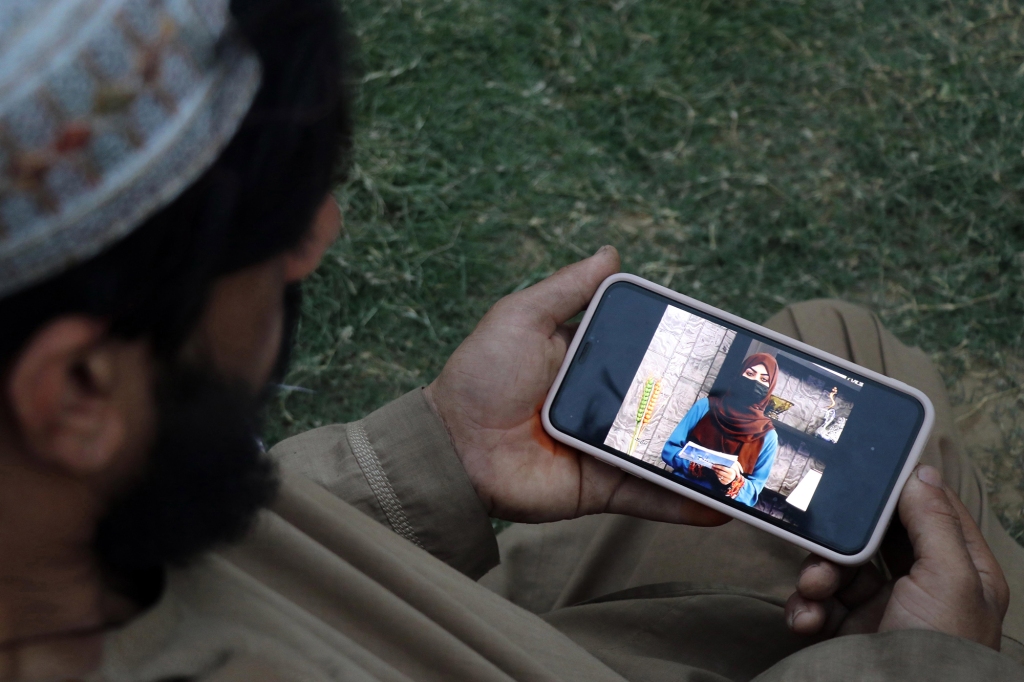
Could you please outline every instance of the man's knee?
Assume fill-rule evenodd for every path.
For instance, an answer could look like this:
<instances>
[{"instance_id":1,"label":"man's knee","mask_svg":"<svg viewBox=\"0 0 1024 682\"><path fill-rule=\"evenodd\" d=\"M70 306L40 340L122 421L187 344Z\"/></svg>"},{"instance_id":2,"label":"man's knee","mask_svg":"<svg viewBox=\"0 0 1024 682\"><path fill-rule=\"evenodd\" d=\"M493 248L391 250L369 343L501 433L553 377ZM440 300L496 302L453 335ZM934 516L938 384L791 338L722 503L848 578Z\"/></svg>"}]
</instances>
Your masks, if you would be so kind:
<instances>
[{"instance_id":1,"label":"man's knee","mask_svg":"<svg viewBox=\"0 0 1024 682\"><path fill-rule=\"evenodd\" d=\"M875 315L867 308L837 299L814 299L787 306L767 320L764 326L844 359L850 360L875 371L886 373L884 346L888 340L883 337L885 333Z\"/></svg>"},{"instance_id":2,"label":"man's knee","mask_svg":"<svg viewBox=\"0 0 1024 682\"><path fill-rule=\"evenodd\" d=\"M965 466L961 460L952 412L942 375L929 356L917 348L905 346L883 326L875 314L866 308L844 301L832 299L816 299L787 306L765 323L767 327L820 349L906 383L924 392L936 408L936 421L932 439L921 460L939 468L962 497L972 498L961 489L961 470ZM939 447L941 441L946 444L945 451Z\"/></svg>"}]
</instances>

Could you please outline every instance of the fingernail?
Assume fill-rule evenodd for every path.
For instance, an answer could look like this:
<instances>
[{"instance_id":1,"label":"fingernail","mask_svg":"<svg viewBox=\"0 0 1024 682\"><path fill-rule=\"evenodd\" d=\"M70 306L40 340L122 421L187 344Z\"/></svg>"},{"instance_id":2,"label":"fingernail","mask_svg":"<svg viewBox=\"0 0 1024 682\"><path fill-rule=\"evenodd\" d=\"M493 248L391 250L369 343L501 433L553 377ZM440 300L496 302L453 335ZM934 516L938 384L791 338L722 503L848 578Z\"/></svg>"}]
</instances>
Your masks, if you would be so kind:
<instances>
[{"instance_id":1,"label":"fingernail","mask_svg":"<svg viewBox=\"0 0 1024 682\"><path fill-rule=\"evenodd\" d=\"M918 468L916 473L919 480L931 486L938 488L943 488L943 482L940 472L935 468L927 465L923 465Z\"/></svg>"},{"instance_id":2,"label":"fingernail","mask_svg":"<svg viewBox=\"0 0 1024 682\"><path fill-rule=\"evenodd\" d=\"M597 250L594 255L599 255L606 252L612 248L610 245L604 245Z\"/></svg>"},{"instance_id":3,"label":"fingernail","mask_svg":"<svg viewBox=\"0 0 1024 682\"><path fill-rule=\"evenodd\" d=\"M801 569L800 576L801 576L809 570L816 568L820 566L820 562L816 562L808 565Z\"/></svg>"},{"instance_id":4,"label":"fingernail","mask_svg":"<svg viewBox=\"0 0 1024 682\"><path fill-rule=\"evenodd\" d=\"M796 607L790 614L788 618L788 627L792 630L794 627L795 621L798 616L806 611L806 609L802 607Z\"/></svg>"}]
</instances>

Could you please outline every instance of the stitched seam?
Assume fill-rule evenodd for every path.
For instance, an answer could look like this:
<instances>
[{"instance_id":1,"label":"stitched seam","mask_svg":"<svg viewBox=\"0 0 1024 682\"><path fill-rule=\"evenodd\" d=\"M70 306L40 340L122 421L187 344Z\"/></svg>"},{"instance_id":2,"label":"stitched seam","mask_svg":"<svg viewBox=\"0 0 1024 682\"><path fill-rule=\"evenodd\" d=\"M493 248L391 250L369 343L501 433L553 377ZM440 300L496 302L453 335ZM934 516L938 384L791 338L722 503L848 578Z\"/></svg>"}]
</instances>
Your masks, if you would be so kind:
<instances>
[{"instance_id":1,"label":"stitched seam","mask_svg":"<svg viewBox=\"0 0 1024 682\"><path fill-rule=\"evenodd\" d=\"M381 464L369 440L362 424L356 422L348 425L347 434L349 443L358 464L372 491L381 507L388 522L396 534L423 548L423 546L410 523L402 505Z\"/></svg>"}]
</instances>

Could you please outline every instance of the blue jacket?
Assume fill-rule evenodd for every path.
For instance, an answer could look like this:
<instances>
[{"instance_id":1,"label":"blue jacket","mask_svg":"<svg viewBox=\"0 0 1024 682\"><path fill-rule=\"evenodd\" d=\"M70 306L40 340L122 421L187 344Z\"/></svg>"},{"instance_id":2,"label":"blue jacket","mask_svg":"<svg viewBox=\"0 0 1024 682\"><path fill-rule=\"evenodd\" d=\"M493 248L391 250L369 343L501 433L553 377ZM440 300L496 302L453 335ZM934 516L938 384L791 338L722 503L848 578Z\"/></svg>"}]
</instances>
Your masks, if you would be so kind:
<instances>
[{"instance_id":1,"label":"blue jacket","mask_svg":"<svg viewBox=\"0 0 1024 682\"><path fill-rule=\"evenodd\" d=\"M687 441L690 431L709 412L709 402L706 397L695 403L673 431L662 451L662 459L673 468L675 475L708 489L715 489L712 481L690 476L688 470L688 460L682 459L678 454ZM749 506L754 506L760 493L766 482L775 460L778 447L778 435L773 429L764 435L761 451L753 471L743 474L746 480L735 499Z\"/></svg>"}]
</instances>

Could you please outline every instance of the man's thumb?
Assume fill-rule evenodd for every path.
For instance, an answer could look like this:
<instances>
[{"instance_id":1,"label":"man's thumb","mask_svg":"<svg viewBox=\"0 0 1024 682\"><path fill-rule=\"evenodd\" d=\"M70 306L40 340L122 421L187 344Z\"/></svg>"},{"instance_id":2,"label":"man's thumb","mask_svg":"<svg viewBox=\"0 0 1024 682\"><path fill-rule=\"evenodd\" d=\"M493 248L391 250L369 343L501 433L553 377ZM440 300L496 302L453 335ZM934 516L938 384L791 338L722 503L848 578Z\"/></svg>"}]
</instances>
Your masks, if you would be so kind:
<instances>
[{"instance_id":1,"label":"man's thumb","mask_svg":"<svg viewBox=\"0 0 1024 682\"><path fill-rule=\"evenodd\" d=\"M609 276L618 272L620 263L618 252L614 247L605 245L591 257L564 267L546 279L521 292L519 296L529 301L532 308L548 317L552 327L562 324L585 308L588 304L602 281Z\"/></svg>"},{"instance_id":2,"label":"man's thumb","mask_svg":"<svg viewBox=\"0 0 1024 682\"><path fill-rule=\"evenodd\" d=\"M945 565L956 564L970 565L971 561L966 545L959 515L947 496L938 470L929 466L920 466L908 480L899 500L899 514L914 549L915 560L927 562L935 561Z\"/></svg>"}]
</instances>

